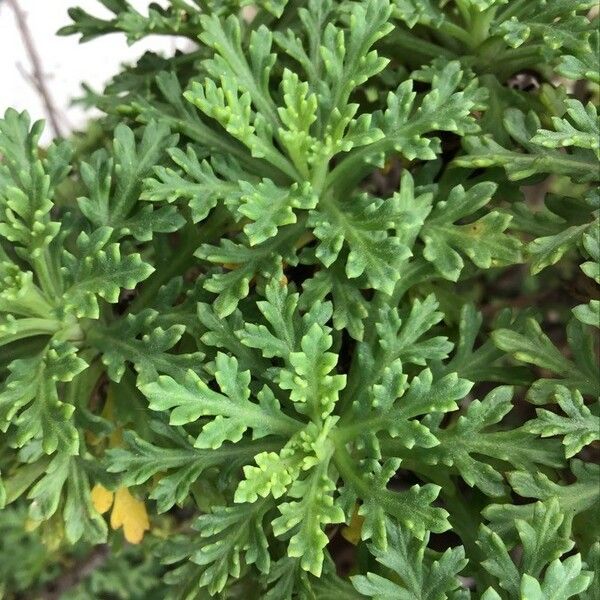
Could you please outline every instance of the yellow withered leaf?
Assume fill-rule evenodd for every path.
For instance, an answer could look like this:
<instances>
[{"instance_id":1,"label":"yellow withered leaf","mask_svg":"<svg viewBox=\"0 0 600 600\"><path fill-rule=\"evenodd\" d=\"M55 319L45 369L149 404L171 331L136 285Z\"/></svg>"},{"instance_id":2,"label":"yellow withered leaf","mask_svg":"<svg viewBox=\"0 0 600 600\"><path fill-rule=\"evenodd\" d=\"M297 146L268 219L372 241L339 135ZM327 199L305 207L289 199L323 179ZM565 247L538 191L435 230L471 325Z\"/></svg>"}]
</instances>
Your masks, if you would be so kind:
<instances>
[{"instance_id":1,"label":"yellow withered leaf","mask_svg":"<svg viewBox=\"0 0 600 600\"><path fill-rule=\"evenodd\" d=\"M113 529L117 529L122 526L125 539L132 544L137 544L141 542L144 536L144 532L150 528L147 511L144 503L132 496L127 488L123 487L118 489L115 493L114 504L111 515L110 524Z\"/></svg>"},{"instance_id":2,"label":"yellow withered leaf","mask_svg":"<svg viewBox=\"0 0 600 600\"><path fill-rule=\"evenodd\" d=\"M347 527L342 528L342 536L353 545L357 545L361 538L361 534L362 526L365 518L358 514L358 508L356 505L350 523Z\"/></svg>"},{"instance_id":3,"label":"yellow withered leaf","mask_svg":"<svg viewBox=\"0 0 600 600\"><path fill-rule=\"evenodd\" d=\"M103 514L109 510L113 503L114 494L99 484L96 484L93 488L91 492L91 497L92 503L97 512Z\"/></svg>"}]
</instances>

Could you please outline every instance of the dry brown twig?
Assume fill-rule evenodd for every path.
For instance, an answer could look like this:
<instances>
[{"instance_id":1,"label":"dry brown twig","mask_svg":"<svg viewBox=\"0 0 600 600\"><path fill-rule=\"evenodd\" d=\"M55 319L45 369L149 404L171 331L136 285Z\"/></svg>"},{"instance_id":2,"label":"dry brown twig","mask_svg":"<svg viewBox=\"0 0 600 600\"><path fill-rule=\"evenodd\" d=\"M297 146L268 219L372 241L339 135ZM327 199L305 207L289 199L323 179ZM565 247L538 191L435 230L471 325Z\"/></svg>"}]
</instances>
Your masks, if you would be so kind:
<instances>
[{"instance_id":1,"label":"dry brown twig","mask_svg":"<svg viewBox=\"0 0 600 600\"><path fill-rule=\"evenodd\" d=\"M58 112L51 95L45 84L45 78L40 57L38 53L30 30L28 26L26 14L19 4L18 0L5 0L13 11L20 34L31 64L32 69L32 73L28 78L38 92L42 100L53 132L56 137L62 137L62 129L59 123Z\"/></svg>"}]
</instances>

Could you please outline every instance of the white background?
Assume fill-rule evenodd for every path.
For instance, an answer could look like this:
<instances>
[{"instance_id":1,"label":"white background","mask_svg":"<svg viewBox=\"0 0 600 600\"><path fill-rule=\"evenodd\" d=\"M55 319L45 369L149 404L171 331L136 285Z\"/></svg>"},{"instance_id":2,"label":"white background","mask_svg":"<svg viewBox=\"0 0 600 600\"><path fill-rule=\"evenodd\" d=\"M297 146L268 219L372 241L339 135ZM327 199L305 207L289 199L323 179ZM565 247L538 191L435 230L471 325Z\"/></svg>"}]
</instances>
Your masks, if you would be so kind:
<instances>
[{"instance_id":1,"label":"white background","mask_svg":"<svg viewBox=\"0 0 600 600\"><path fill-rule=\"evenodd\" d=\"M73 5L80 6L92 14L103 17L110 15L96 0L18 0L21 7L27 14L27 22L38 51L51 95L58 110L63 131L82 127L89 116L78 106L71 106L71 99L81 95L80 83L84 81L97 91L117 72L121 63L132 63L148 49L168 55L173 53L175 46L185 47L186 41L157 36L148 37L128 47L124 35L117 33L80 44L78 36L58 37L55 32L61 27L70 23L66 10ZM31 73L32 69L10 6L4 0L0 0L0 116L9 107L28 111L33 119L46 118L44 106L36 90L23 73ZM133 5L145 14L144 7L149 4L149 0L130 0ZM48 141L52 135L47 125L43 141Z\"/></svg>"}]
</instances>

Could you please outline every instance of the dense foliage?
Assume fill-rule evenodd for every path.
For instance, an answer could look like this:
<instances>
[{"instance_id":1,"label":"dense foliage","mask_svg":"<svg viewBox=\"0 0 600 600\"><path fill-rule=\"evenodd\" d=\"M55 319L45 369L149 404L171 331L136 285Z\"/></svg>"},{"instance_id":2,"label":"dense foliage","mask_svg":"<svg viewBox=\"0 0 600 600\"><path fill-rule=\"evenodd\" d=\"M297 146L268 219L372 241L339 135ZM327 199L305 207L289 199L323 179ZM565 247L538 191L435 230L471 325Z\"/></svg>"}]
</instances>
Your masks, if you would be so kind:
<instances>
[{"instance_id":1,"label":"dense foliage","mask_svg":"<svg viewBox=\"0 0 600 600\"><path fill-rule=\"evenodd\" d=\"M98 17L76 8L62 34L80 34L82 41L120 31L131 43L150 34L188 37L190 50L167 58L150 53L123 71L100 93L86 87L82 102L105 112L86 132L40 149L41 123L10 109L0 121L0 425L0 593L9 598L196 598L438 600L446 598L589 600L600 598L599 372L596 347L600 321L599 62L595 0L174 0L140 14L125 0L99 0L112 16Z\"/></svg>"}]
</instances>

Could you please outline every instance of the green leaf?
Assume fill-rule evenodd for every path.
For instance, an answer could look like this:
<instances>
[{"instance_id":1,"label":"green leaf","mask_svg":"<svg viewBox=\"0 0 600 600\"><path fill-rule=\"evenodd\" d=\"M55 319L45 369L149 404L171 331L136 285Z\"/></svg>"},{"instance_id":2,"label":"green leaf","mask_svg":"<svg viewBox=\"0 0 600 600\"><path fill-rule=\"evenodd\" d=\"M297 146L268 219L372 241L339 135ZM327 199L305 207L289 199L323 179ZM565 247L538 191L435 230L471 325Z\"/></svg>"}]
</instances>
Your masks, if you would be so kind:
<instances>
[{"instance_id":1,"label":"green leaf","mask_svg":"<svg viewBox=\"0 0 600 600\"><path fill-rule=\"evenodd\" d=\"M43 130L43 121L37 121L32 126L28 112L18 113L12 109L7 109L3 119L0 119L0 154L4 157L0 169L0 236L25 249L29 255L28 261L44 261L43 254L60 229L60 223L53 221L50 212L53 206L54 188L68 174L71 151L69 146L62 144L49 146L46 160L41 160L39 156L38 143Z\"/></svg>"},{"instance_id":2,"label":"green leaf","mask_svg":"<svg viewBox=\"0 0 600 600\"><path fill-rule=\"evenodd\" d=\"M565 528L570 531L573 526L573 519L580 518L584 522L592 538L600 533L592 516L599 510L598 485L600 474L597 465L574 460L570 464L576 480L573 484L562 485L553 481L542 473L529 473L522 471L516 471L507 475L512 488L521 496L546 501L554 497L558 499L561 514L565 516ZM515 519L531 520L534 513L534 504L522 505L492 504L485 509L483 514L491 521L491 527L503 536L512 530L514 526Z\"/></svg>"},{"instance_id":3,"label":"green leaf","mask_svg":"<svg viewBox=\"0 0 600 600\"><path fill-rule=\"evenodd\" d=\"M442 313L437 311L438 305L435 296L431 295L422 301L417 298L410 307L404 307L400 314L396 309L382 308L372 308L373 311L377 310L378 319L375 323L374 331L377 335L373 344L366 341L360 344L353 367L350 373L349 382L343 397L353 402L362 402L363 394L367 394L370 387L379 383L387 370L398 370L397 361L425 366L429 360L440 360L446 357L453 346L445 336L424 336L442 319Z\"/></svg>"},{"instance_id":4,"label":"green leaf","mask_svg":"<svg viewBox=\"0 0 600 600\"><path fill-rule=\"evenodd\" d=\"M396 440L398 445L412 450L415 446L428 448L440 443L427 426L420 422L416 417L435 411L441 413L449 412L458 409L456 401L462 399L468 392L472 386L471 382L459 379L454 373L434 381L431 372L427 369L411 379L410 385L406 385L407 376L402 373L402 363L397 360L384 370L380 383L373 385L369 393L368 404L361 405L360 400L356 400L354 405L355 411L351 414L356 423L347 427L342 434L346 440L358 437L367 439L378 434L383 430Z\"/></svg>"},{"instance_id":5,"label":"green leaf","mask_svg":"<svg viewBox=\"0 0 600 600\"><path fill-rule=\"evenodd\" d=\"M117 243L108 243L113 231L107 227L102 227L88 236L84 231L77 238L76 256L64 250L61 270L65 281L65 290L62 302L65 311L76 316L97 319L99 314L98 296L110 303L117 303L121 289L133 289L153 272L154 268L141 260L140 254L121 255L121 246Z\"/></svg>"},{"instance_id":6,"label":"green leaf","mask_svg":"<svg viewBox=\"0 0 600 600\"><path fill-rule=\"evenodd\" d=\"M265 358L281 357L287 361L291 352L302 349L297 345L302 334L298 321L295 317L298 304L298 294L289 292L289 287L282 282L279 273L268 282L264 290L264 300L257 301L257 306L270 328L262 324L244 323L243 328L237 332L237 336L245 346L258 349Z\"/></svg>"},{"instance_id":7,"label":"green leaf","mask_svg":"<svg viewBox=\"0 0 600 600\"><path fill-rule=\"evenodd\" d=\"M585 559L586 567L590 569L594 575L593 580L591 584L584 593L581 594L582 600L593 600L600 592L600 542L596 542L591 547Z\"/></svg>"},{"instance_id":8,"label":"green leaf","mask_svg":"<svg viewBox=\"0 0 600 600\"><path fill-rule=\"evenodd\" d=\"M450 427L436 429L432 427L432 433L439 442L437 446L417 450L417 456L427 464L440 464L455 468L468 485L477 487L486 494L492 496L502 496L505 492L503 471L494 465L496 460L527 470L536 470L541 465L560 466L561 460L556 445L538 443L528 428L517 428L504 431L494 430L493 426L499 423L512 408L512 389L507 386L501 386L496 388L481 401L473 399L464 413Z\"/></svg>"},{"instance_id":9,"label":"green leaf","mask_svg":"<svg viewBox=\"0 0 600 600\"><path fill-rule=\"evenodd\" d=\"M600 283L600 235L598 232L598 227L594 227L594 222L590 228L591 233L583 233L582 242L584 248L587 252L592 260L584 262L581 266L582 271L589 277L593 279L596 283ZM596 221L595 225L600 225L600 221Z\"/></svg>"},{"instance_id":10,"label":"green leaf","mask_svg":"<svg viewBox=\"0 0 600 600\"><path fill-rule=\"evenodd\" d=\"M255 457L256 467L252 465L244 467L244 479L239 484L235 492L234 501L239 502L256 502L259 496L264 497L271 495L277 499L289 492L290 488L303 472L313 469L321 470L328 464L332 451L331 442L326 437L332 429L336 421L336 417L327 419L321 426L314 423L310 423L292 435L279 452L262 452Z\"/></svg>"},{"instance_id":11,"label":"green leaf","mask_svg":"<svg viewBox=\"0 0 600 600\"><path fill-rule=\"evenodd\" d=\"M198 258L230 268L228 272L217 271L204 284L204 288L219 295L214 303L217 314L222 318L231 314L236 308L240 300L246 297L250 290L250 281L259 274L269 275L276 271L283 257L287 263L297 263L296 251L293 245L304 228L296 224L287 226L281 230L277 236L251 248L243 244L238 244L225 238L222 239L219 246L202 245L195 253Z\"/></svg>"},{"instance_id":12,"label":"green leaf","mask_svg":"<svg viewBox=\"0 0 600 600\"><path fill-rule=\"evenodd\" d=\"M355 340L362 341L364 333L364 320L368 313L368 304L361 292L352 284L347 281L343 271L336 262L331 268L318 271L312 278L303 282L303 292L300 300L301 308L306 309L315 304L323 301L326 296L331 295L334 310L333 315L333 326L337 331L346 330Z\"/></svg>"},{"instance_id":13,"label":"green leaf","mask_svg":"<svg viewBox=\"0 0 600 600\"><path fill-rule=\"evenodd\" d=\"M166 233L176 231L186 222L172 207L164 207L155 210L151 205L138 206L142 191L142 182L164 155L166 150L177 142L178 137L171 135L167 125L150 122L145 127L140 142L136 143L134 132L124 124L119 124L115 129L112 152L110 156L103 149L92 155L90 163L82 163L80 169L81 177L87 189L87 196L78 199L80 210L96 227L111 227L117 236L133 235L139 241L151 240L154 232Z\"/></svg>"},{"instance_id":14,"label":"green leaf","mask_svg":"<svg viewBox=\"0 0 600 600\"><path fill-rule=\"evenodd\" d=\"M173 377L183 378L189 370L200 370L203 357L202 352L177 353L172 351L180 341L186 329L183 324L174 324L167 327L161 327L161 314L151 308L134 315L130 314L108 326L97 326L88 330L88 338L102 353L102 361L106 366L109 377L116 382L120 382L126 369L127 364L131 363L138 374L138 384L142 385L156 380L159 374L167 374Z\"/></svg>"},{"instance_id":15,"label":"green leaf","mask_svg":"<svg viewBox=\"0 0 600 600\"><path fill-rule=\"evenodd\" d=\"M344 207L332 201L311 212L308 225L313 228L315 236L321 241L316 250L316 256L326 267L330 267L338 257L345 241L348 247L345 272L347 277L351 279L356 278L364 274L373 288L382 290L389 294L393 291L395 284L400 277L400 266L411 253L398 237L388 232L395 229L398 217L398 208L395 198L384 200L374 199L365 195L353 199Z\"/></svg>"},{"instance_id":16,"label":"green leaf","mask_svg":"<svg viewBox=\"0 0 600 600\"><path fill-rule=\"evenodd\" d=\"M200 38L207 46L215 50L214 56L204 61L203 66L212 79L206 78L203 84L194 81L183 96L207 116L215 120L234 138L248 147L253 157L263 158L282 173L297 181L301 179L292 163L275 146L273 136L281 125L276 105L269 90L269 78L271 69L275 61L275 54L271 53L272 35L263 24L250 33L250 53L242 51L240 21L232 15L224 21L214 15L203 15L201 19L203 28Z\"/></svg>"},{"instance_id":17,"label":"green leaf","mask_svg":"<svg viewBox=\"0 0 600 600\"><path fill-rule=\"evenodd\" d=\"M453 224L474 213L489 203L496 189L493 183L479 183L467 190L460 186L454 187L450 192L447 200L440 201L436 204L421 231L420 236L425 244L423 255L426 259L434 264L437 270L443 277L452 281L457 281L464 266L461 254L465 255L477 266L482 269L516 263L521 261L520 241L504 233L510 222L510 216L496 211L492 211L476 220L460 225Z\"/></svg>"},{"instance_id":18,"label":"green leaf","mask_svg":"<svg viewBox=\"0 0 600 600\"><path fill-rule=\"evenodd\" d=\"M344 31L329 24L324 31L323 40L320 50L327 85L320 90L323 103L322 110L322 122L327 124L328 130L333 132L337 128L343 129L339 122L348 122L358 107L348 102L353 89L359 86L378 73L387 65L388 60L378 56L377 51L371 49L378 40L386 36L394 28L388 21L391 11L390 0L368 0L363 3L355 3L351 8L348 27Z\"/></svg>"},{"instance_id":19,"label":"green leaf","mask_svg":"<svg viewBox=\"0 0 600 600\"><path fill-rule=\"evenodd\" d=\"M456 164L464 167L483 168L495 165L504 167L510 180L518 181L537 174L565 175L577 183L597 180L595 165L598 159L592 150L577 148L571 153L545 146L537 142L545 137L537 138L541 125L539 117L533 112L526 114L515 108L509 108L504 114L503 125L507 132L526 152L506 148L494 140L490 134L479 137L464 137L463 144L467 154L454 159Z\"/></svg>"},{"instance_id":20,"label":"green leaf","mask_svg":"<svg viewBox=\"0 0 600 600\"><path fill-rule=\"evenodd\" d=\"M498 535L485 526L481 527L478 544L487 558L482 564L488 572L498 578L500 586L513 597L529 597L519 595L519 590L523 590L524 582L536 581L547 566L546 575L554 569L561 556L572 548L574 544L568 537L563 527L564 514L562 514L558 499L554 498L545 503L539 502L535 504L530 520L516 519L515 524L524 551L516 566L509 555L507 547Z\"/></svg>"},{"instance_id":21,"label":"green leaf","mask_svg":"<svg viewBox=\"0 0 600 600\"><path fill-rule=\"evenodd\" d=\"M566 252L575 248L588 235L587 231L595 231L600 225L600 221L597 220L591 223L580 225L575 225L567 228L555 235L541 237L534 240L527 245L527 251L532 257L530 264L530 269L535 275L548 266L556 263L563 257Z\"/></svg>"},{"instance_id":22,"label":"green leaf","mask_svg":"<svg viewBox=\"0 0 600 600\"><path fill-rule=\"evenodd\" d=\"M22 268L6 256L2 256L0 249L0 280L2 284L0 291L0 311L6 314L5 318L8 324L9 314L13 317L17 316L46 318L51 315L54 307L52 301L46 297L44 293L34 281L34 274Z\"/></svg>"},{"instance_id":23,"label":"green leaf","mask_svg":"<svg viewBox=\"0 0 600 600\"><path fill-rule=\"evenodd\" d=\"M266 578L268 585L273 584L264 595L264 600L291 600L294 594L305 594L309 597L318 598L322 600L335 600L341 593L344 600L359 600L363 598L352 586L349 581L337 575L334 563L326 553L322 572L319 578L314 577L301 568L299 559L293 559L286 556L273 563L270 571Z\"/></svg>"},{"instance_id":24,"label":"green leaf","mask_svg":"<svg viewBox=\"0 0 600 600\"><path fill-rule=\"evenodd\" d=\"M107 527L104 520L94 507L92 502L88 471L89 465L80 457L71 457L69 463L69 470L66 482L65 497L63 516L66 536L69 543L73 544L82 539L95 543L105 542L107 535ZM34 506L37 498L33 495Z\"/></svg>"},{"instance_id":25,"label":"green leaf","mask_svg":"<svg viewBox=\"0 0 600 600\"><path fill-rule=\"evenodd\" d=\"M437 310L439 305L434 295L430 294L423 300L415 299L410 308L410 312L401 315L396 311L380 310L379 321L375 325L379 338L379 344L385 357L393 360L400 359L404 362L425 366L429 360L441 360L447 357L453 345L445 336L424 337L428 332L443 319L443 313Z\"/></svg>"},{"instance_id":26,"label":"green leaf","mask_svg":"<svg viewBox=\"0 0 600 600\"><path fill-rule=\"evenodd\" d=\"M561 56L560 61L556 68L557 73L572 80L581 80L586 79L595 83L600 83L600 58L598 50L600 39L597 31L592 33L588 40L589 44L583 49L581 47L577 48L576 54L565 54Z\"/></svg>"},{"instance_id":27,"label":"green leaf","mask_svg":"<svg viewBox=\"0 0 600 600\"><path fill-rule=\"evenodd\" d=\"M318 101L317 96L309 91L309 83L300 81L298 74L284 68L281 86L285 107L278 107L278 113L284 128L279 130L279 135L292 161L296 167L307 179L310 174L310 164L314 161L318 143L311 133L311 127L317 118Z\"/></svg>"},{"instance_id":28,"label":"green leaf","mask_svg":"<svg viewBox=\"0 0 600 600\"><path fill-rule=\"evenodd\" d=\"M155 34L182 35L195 39L200 14L198 10L186 2L173 1L165 8L155 3L149 5L147 16L137 10L126 0L101 0L102 5L113 14L110 18L99 18L78 7L69 8L69 16L73 22L59 30L58 35L66 36L79 34L81 42L89 41L103 35L115 32L121 32L125 34L129 45L149 35Z\"/></svg>"},{"instance_id":29,"label":"green leaf","mask_svg":"<svg viewBox=\"0 0 600 600\"><path fill-rule=\"evenodd\" d=\"M519 68L526 70L540 64L551 63L565 52L581 53L588 50L588 39L594 28L586 16L593 3L589 0L581 0L577 2L557 2L549 4L544 0L533 0L525 4L512 5L508 0L466 0L457 7L453 7L428 0L396 0L395 16L411 29L418 25L414 35L402 28L399 33L400 47L406 51L414 49L419 57L432 58L439 56L460 56L468 64L473 64L476 71L490 71L504 82L504 76L510 76ZM486 48L493 48L494 53L480 52L482 43L487 43Z\"/></svg>"},{"instance_id":30,"label":"green leaf","mask_svg":"<svg viewBox=\"0 0 600 600\"><path fill-rule=\"evenodd\" d=\"M494 342L499 348L511 354L516 360L536 365L559 375L561 379L538 379L530 389L528 395L529 400L537 404L545 404L557 383L571 389L577 389L582 393L597 397L600 392L600 378L595 363L594 340L578 321L573 320L568 324L567 334L574 360L567 359L543 332L540 326L533 318L526 320L520 332L508 329L497 329L492 335Z\"/></svg>"},{"instance_id":31,"label":"green leaf","mask_svg":"<svg viewBox=\"0 0 600 600\"><path fill-rule=\"evenodd\" d=\"M472 304L465 304L461 310L459 323L458 342L454 353L449 361L445 363L440 372L445 373L457 372L459 376L474 382L490 381L506 383L516 385L525 385L530 383L531 377L526 367L514 367L497 365L498 361L503 355L502 351L497 348L489 337L483 338L481 328L483 317ZM503 324L507 325L511 323L510 314L505 310L499 314L496 322L496 326ZM476 343L481 336L483 342L476 347Z\"/></svg>"},{"instance_id":32,"label":"green leaf","mask_svg":"<svg viewBox=\"0 0 600 600\"><path fill-rule=\"evenodd\" d=\"M223 21L215 15L203 15L201 19L203 30L199 37L205 45L215 51L214 55L203 63L204 68L216 80L232 81L235 86L247 92L249 98L271 126L278 123L275 107L269 91L269 75L276 58L275 54L271 52L272 35L264 25L251 32L248 53L242 47L242 34L240 20L232 15Z\"/></svg>"},{"instance_id":33,"label":"green leaf","mask_svg":"<svg viewBox=\"0 0 600 600\"><path fill-rule=\"evenodd\" d=\"M259 0L255 2L252 0L242 0L241 4L244 6L257 6L267 11L276 17L281 17L286 6L289 0Z\"/></svg>"},{"instance_id":34,"label":"green leaf","mask_svg":"<svg viewBox=\"0 0 600 600\"><path fill-rule=\"evenodd\" d=\"M395 4L395 11L394 16L402 20L411 28L418 24L437 27L445 20L445 15L441 8L434 6L430 0L426 0L422 2L417 0L397 0Z\"/></svg>"},{"instance_id":35,"label":"green leaf","mask_svg":"<svg viewBox=\"0 0 600 600\"><path fill-rule=\"evenodd\" d=\"M317 203L317 198L307 182L300 187L295 183L288 189L278 188L271 180L264 180L255 186L248 182L240 182L241 191L239 212L252 221L244 226L244 230L248 237L249 243L253 246L277 235L278 227L298 222L294 209L301 209L306 210L314 208Z\"/></svg>"},{"instance_id":36,"label":"green leaf","mask_svg":"<svg viewBox=\"0 0 600 600\"><path fill-rule=\"evenodd\" d=\"M62 402L59 398L58 386L60 382L69 382L87 367L87 363L77 355L77 348L70 343L53 341L39 354L13 361L9 366L9 375L0 391L0 429L5 433L11 426L16 429L15 441L18 447L22 447L30 440L40 437L45 454L52 454L58 449L66 455L78 453L79 434L71 419L75 406Z\"/></svg>"},{"instance_id":37,"label":"green leaf","mask_svg":"<svg viewBox=\"0 0 600 600\"><path fill-rule=\"evenodd\" d=\"M541 129L537 133L530 142L549 148L558 148L573 147L593 150L600 160L600 122L596 107L590 102L584 106L579 100L569 99L565 101L568 118L553 117L552 122L554 127L554 131Z\"/></svg>"},{"instance_id":38,"label":"green leaf","mask_svg":"<svg viewBox=\"0 0 600 600\"><path fill-rule=\"evenodd\" d=\"M157 501L157 509L159 513L167 511L176 504L181 505L188 498L191 488L207 470L215 467L230 468L232 464L244 463L252 458L257 449L255 444L241 444L222 446L218 449L202 450L195 448L187 437L166 426L154 423L153 428L162 439L159 446L145 440L133 431L124 431L125 448L111 448L107 454L107 470L111 473L120 473L122 483L128 487L145 483L158 474L162 475L150 493L150 498Z\"/></svg>"},{"instance_id":39,"label":"green leaf","mask_svg":"<svg viewBox=\"0 0 600 600\"><path fill-rule=\"evenodd\" d=\"M247 564L254 564L262 572L268 572L270 565L270 557L267 548L267 540L263 532L262 523L265 513L270 508L267 502L260 502L253 505L243 505L227 507L215 507L211 513L203 515L196 520L195 527L199 533L199 538L191 554L190 560L201 567L195 582L195 587L206 588L211 595L219 593L224 589L230 577L236 579L241 575L242 556ZM175 560L181 559L176 554Z\"/></svg>"},{"instance_id":40,"label":"green leaf","mask_svg":"<svg viewBox=\"0 0 600 600\"><path fill-rule=\"evenodd\" d=\"M573 308L573 314L578 320L584 324L597 327L600 327L600 300L591 300L588 304L582 304Z\"/></svg>"},{"instance_id":41,"label":"green leaf","mask_svg":"<svg viewBox=\"0 0 600 600\"><path fill-rule=\"evenodd\" d=\"M387 548L386 522L388 518L392 518L418 538L422 540L428 531L439 533L449 529L448 512L432 505L440 491L439 485L427 484L422 486L417 484L405 491L392 491L387 489L387 484L396 472L400 464L399 459L388 459L382 465L375 461L355 461L346 449L338 445L334 457L335 464L344 482L340 492L342 506L353 508L357 500L362 501L358 513L364 520L361 530L361 539L365 540L372 539L376 545L384 550Z\"/></svg>"},{"instance_id":42,"label":"green leaf","mask_svg":"<svg viewBox=\"0 0 600 600\"><path fill-rule=\"evenodd\" d=\"M264 374L270 365L268 361L262 359L260 355L242 343L242 329L245 325L240 311L236 311L226 319L221 319L209 305L204 303L198 303L197 308L198 318L204 328L204 332L201 337L201 342L207 346L216 347L225 350L236 357L241 369L250 370L257 374Z\"/></svg>"},{"instance_id":43,"label":"green leaf","mask_svg":"<svg viewBox=\"0 0 600 600\"><path fill-rule=\"evenodd\" d=\"M421 542L400 527L388 522L387 529L388 549L384 551L376 546L371 546L370 550L380 564L397 574L396 581L371 572L365 576L359 575L351 578L356 589L364 595L379 600L440 600L451 596L452 592L462 586L457 575L467 564L462 547L448 549L436 561L425 555L428 536Z\"/></svg>"},{"instance_id":44,"label":"green leaf","mask_svg":"<svg viewBox=\"0 0 600 600\"><path fill-rule=\"evenodd\" d=\"M164 123L173 131L177 131L211 154L216 153L234 160L251 173L256 173L273 178L278 176L279 172L262 161L251 158L245 148L240 144L204 123L195 109L184 100L182 86L175 72L161 71L155 81L160 96L151 102L141 96L137 97L131 108L136 112L139 122L148 123L159 120Z\"/></svg>"},{"instance_id":45,"label":"green leaf","mask_svg":"<svg viewBox=\"0 0 600 600\"><path fill-rule=\"evenodd\" d=\"M519 582L520 576L518 569L511 559L507 548L499 535L498 535L483 524L480 529L479 536L477 543L486 558L481 564L491 575L498 579L499 585L514 597L518 597ZM489 589L484 597L494 600L501 597L496 593L492 594Z\"/></svg>"},{"instance_id":46,"label":"green leaf","mask_svg":"<svg viewBox=\"0 0 600 600\"><path fill-rule=\"evenodd\" d=\"M236 179L242 179L245 175L233 161L227 162L216 157L200 162L199 151L193 145L188 145L185 153L177 148L168 149L168 153L172 161L180 168L181 172L168 167L154 166L154 178L148 178L144 180L144 188L140 198L153 202L167 201L169 204L184 198L190 208L192 219L195 223L204 220L212 209L216 207L219 202L233 203L239 203L240 189Z\"/></svg>"},{"instance_id":47,"label":"green leaf","mask_svg":"<svg viewBox=\"0 0 600 600\"><path fill-rule=\"evenodd\" d=\"M237 359L217 353L215 378L222 392L215 392L190 369L183 380L179 382L168 376L161 376L154 382L144 384L139 387L149 400L149 409L154 410L170 410L170 424L179 425L195 422L202 416L215 417L204 425L195 442L195 447L218 449L226 440L239 442L247 429L252 429L254 438L270 435L292 435L297 427L297 422L280 411L278 401L268 389L264 388L257 396L258 404L250 399L250 375L248 371L238 372Z\"/></svg>"},{"instance_id":48,"label":"green leaf","mask_svg":"<svg viewBox=\"0 0 600 600\"><path fill-rule=\"evenodd\" d=\"M559 435L563 437L563 443L566 457L571 458L585 446L600 439L600 418L592 413L584 403L583 398L578 390L571 391L563 386L556 386L555 399L566 416L559 415L544 409L536 409L537 418L527 423L525 427L530 432L546 437Z\"/></svg>"},{"instance_id":49,"label":"green leaf","mask_svg":"<svg viewBox=\"0 0 600 600\"><path fill-rule=\"evenodd\" d=\"M93 544L106 542L107 528L105 522L92 505L88 472L90 464L80 457L72 456L61 450L41 469L42 477L39 471L27 485L35 482L26 496L30 501L28 514L31 521L38 523L48 520L55 516L60 507L65 534L68 542L74 544L82 539Z\"/></svg>"},{"instance_id":50,"label":"green leaf","mask_svg":"<svg viewBox=\"0 0 600 600\"><path fill-rule=\"evenodd\" d=\"M541 583L528 575L524 575L521 584L521 597L534 600L544 600L549 599L566 600L586 590L590 583L593 575L590 571L582 571L581 555L575 555L562 561L556 560L549 565Z\"/></svg>"}]
</instances>

